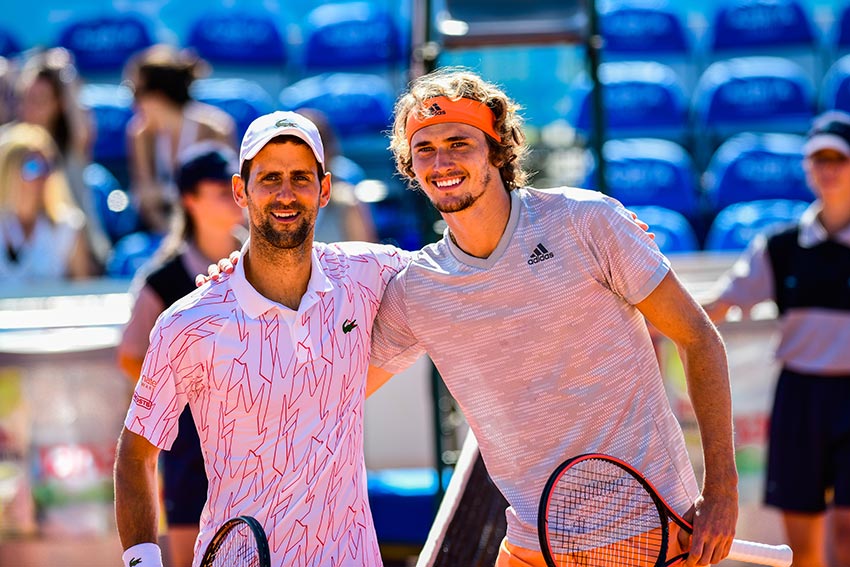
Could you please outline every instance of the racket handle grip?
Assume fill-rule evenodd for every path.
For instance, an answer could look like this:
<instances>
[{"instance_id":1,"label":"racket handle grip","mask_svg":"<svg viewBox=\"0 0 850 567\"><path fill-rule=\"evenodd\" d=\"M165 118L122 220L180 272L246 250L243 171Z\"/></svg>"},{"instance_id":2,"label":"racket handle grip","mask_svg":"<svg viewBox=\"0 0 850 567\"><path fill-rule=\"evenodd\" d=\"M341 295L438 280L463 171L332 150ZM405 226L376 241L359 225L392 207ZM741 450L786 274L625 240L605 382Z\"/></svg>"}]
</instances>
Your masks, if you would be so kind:
<instances>
[{"instance_id":1,"label":"racket handle grip","mask_svg":"<svg viewBox=\"0 0 850 567\"><path fill-rule=\"evenodd\" d=\"M733 542L727 559L775 567L789 567L792 565L793 555L791 548L786 545L772 545L735 539Z\"/></svg>"}]
</instances>

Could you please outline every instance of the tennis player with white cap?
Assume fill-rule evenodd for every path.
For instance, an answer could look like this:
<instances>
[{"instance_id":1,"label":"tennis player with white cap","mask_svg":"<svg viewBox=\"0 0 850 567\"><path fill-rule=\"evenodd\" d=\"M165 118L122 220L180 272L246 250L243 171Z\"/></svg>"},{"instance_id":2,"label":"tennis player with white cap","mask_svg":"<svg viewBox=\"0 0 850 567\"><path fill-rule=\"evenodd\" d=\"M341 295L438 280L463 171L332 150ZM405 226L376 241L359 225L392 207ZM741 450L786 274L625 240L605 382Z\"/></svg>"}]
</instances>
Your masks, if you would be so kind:
<instances>
[{"instance_id":1,"label":"tennis player with white cap","mask_svg":"<svg viewBox=\"0 0 850 567\"><path fill-rule=\"evenodd\" d=\"M324 171L323 143L314 124L295 112L275 112L256 119L244 135L240 153L240 173L233 176L234 198L248 212L250 236L234 273L196 289L164 311L151 333L151 342L118 445L115 473L116 514L126 567L161 567L157 536L157 454L169 448L177 434L177 418L188 403L199 433L209 484L193 565L197 566L216 529L230 518L244 514L258 518L268 537L273 566L297 567L309 565L378 566L382 564L368 502L363 447L363 408L373 320L388 280L408 263L406 253L389 246L356 242L329 245L312 241L317 211L329 201L332 177Z\"/></svg>"}]
</instances>

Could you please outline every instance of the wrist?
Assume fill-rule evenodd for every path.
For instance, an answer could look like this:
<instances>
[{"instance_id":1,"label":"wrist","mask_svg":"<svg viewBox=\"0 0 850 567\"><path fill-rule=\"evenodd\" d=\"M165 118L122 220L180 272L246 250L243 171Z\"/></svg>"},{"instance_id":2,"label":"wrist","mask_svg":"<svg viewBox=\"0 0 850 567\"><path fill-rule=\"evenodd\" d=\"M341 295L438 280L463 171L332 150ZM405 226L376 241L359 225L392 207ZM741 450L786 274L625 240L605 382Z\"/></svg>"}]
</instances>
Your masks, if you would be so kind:
<instances>
[{"instance_id":1,"label":"wrist","mask_svg":"<svg viewBox=\"0 0 850 567\"><path fill-rule=\"evenodd\" d=\"M134 545L123 552L122 557L124 567L163 567L162 557L160 548L157 544L147 542Z\"/></svg>"}]
</instances>

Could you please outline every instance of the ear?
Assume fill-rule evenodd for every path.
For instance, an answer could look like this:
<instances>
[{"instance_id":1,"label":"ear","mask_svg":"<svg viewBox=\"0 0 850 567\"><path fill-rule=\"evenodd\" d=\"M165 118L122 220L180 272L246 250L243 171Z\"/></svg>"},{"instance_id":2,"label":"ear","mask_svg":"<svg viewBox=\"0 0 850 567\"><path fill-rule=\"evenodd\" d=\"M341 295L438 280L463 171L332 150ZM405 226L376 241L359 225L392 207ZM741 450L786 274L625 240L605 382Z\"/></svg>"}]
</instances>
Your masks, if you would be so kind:
<instances>
[{"instance_id":1,"label":"ear","mask_svg":"<svg viewBox=\"0 0 850 567\"><path fill-rule=\"evenodd\" d=\"M331 186L331 173L327 171L321 181L321 185L320 194L319 204L320 208L325 207L328 203L330 198Z\"/></svg>"},{"instance_id":2,"label":"ear","mask_svg":"<svg viewBox=\"0 0 850 567\"><path fill-rule=\"evenodd\" d=\"M232 177L232 188L234 199L239 206L246 209L248 205L247 198L247 191L245 182L239 174L234 174Z\"/></svg>"}]
</instances>

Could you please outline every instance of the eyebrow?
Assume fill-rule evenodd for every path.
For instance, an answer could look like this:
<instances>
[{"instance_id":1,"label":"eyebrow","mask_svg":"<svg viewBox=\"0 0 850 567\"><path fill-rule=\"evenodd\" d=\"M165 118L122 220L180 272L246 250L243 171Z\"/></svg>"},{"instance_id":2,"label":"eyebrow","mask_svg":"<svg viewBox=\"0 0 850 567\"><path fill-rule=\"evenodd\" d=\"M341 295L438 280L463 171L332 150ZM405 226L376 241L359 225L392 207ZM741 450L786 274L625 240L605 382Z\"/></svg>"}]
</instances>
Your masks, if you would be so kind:
<instances>
[{"instance_id":1,"label":"eyebrow","mask_svg":"<svg viewBox=\"0 0 850 567\"><path fill-rule=\"evenodd\" d=\"M472 138L468 135L457 135L455 136L451 136L442 140L449 142L462 141L467 140ZM420 147L434 144L434 142L430 140L425 140L414 144L413 148L417 148Z\"/></svg>"}]
</instances>

